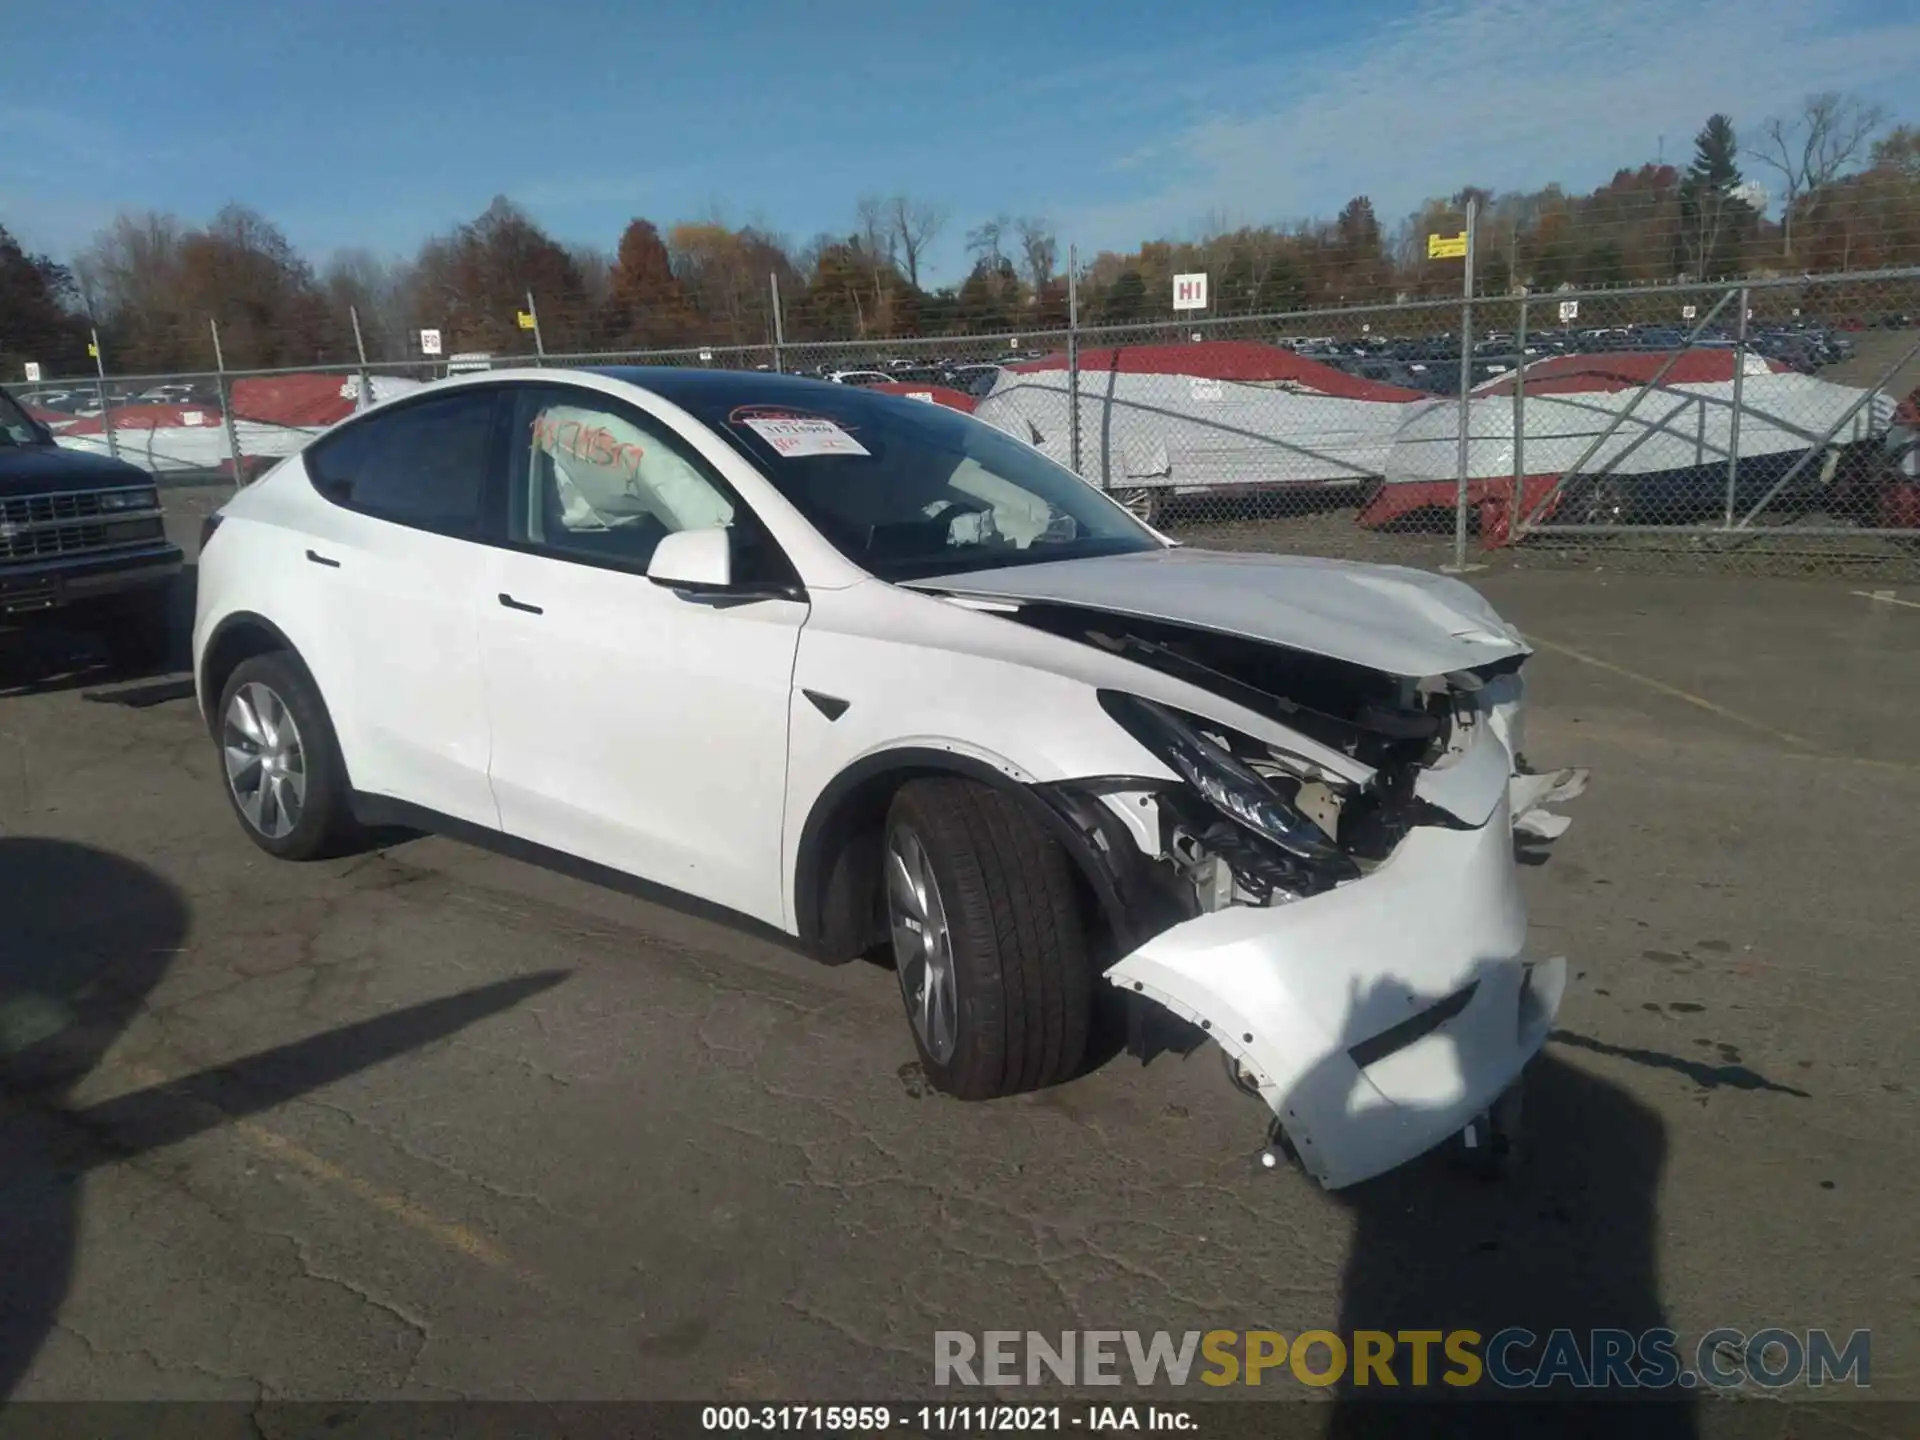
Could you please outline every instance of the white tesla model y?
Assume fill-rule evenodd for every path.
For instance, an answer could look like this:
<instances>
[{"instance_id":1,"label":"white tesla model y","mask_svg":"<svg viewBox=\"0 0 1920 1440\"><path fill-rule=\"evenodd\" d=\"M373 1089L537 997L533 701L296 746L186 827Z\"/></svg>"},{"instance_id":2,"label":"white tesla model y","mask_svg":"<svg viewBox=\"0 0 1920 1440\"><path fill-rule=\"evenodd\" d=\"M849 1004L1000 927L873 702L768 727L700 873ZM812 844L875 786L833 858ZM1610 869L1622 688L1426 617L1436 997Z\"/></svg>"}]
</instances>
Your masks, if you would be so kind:
<instances>
[{"instance_id":1,"label":"white tesla model y","mask_svg":"<svg viewBox=\"0 0 1920 1440\"><path fill-rule=\"evenodd\" d=\"M354 416L235 496L210 523L198 570L195 678L238 819L262 849L293 860L339 852L372 823L431 829L668 891L773 927L827 961L891 947L915 1044L931 1082L960 1097L989 1098L1064 1080L1082 1063L1099 987L1117 986L1137 1015L1167 1011L1217 1041L1304 1165L1329 1187L1366 1178L1498 1115L1559 1005L1565 963L1529 957L1511 831L1564 825L1542 805L1576 791L1585 773L1532 774L1519 762L1523 639L1465 584L1417 570L1178 547L1021 440L946 408L851 387L750 372L539 369L450 379Z\"/></svg>"}]
</instances>

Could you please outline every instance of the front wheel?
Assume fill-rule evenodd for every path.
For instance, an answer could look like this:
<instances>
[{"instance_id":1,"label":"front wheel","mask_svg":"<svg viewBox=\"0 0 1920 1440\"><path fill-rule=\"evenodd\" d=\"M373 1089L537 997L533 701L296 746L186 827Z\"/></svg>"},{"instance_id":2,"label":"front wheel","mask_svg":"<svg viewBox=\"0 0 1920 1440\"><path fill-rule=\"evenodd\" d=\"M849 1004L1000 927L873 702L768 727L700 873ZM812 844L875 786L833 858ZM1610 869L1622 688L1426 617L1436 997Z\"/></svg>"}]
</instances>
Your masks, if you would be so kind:
<instances>
[{"instance_id":1,"label":"front wheel","mask_svg":"<svg viewBox=\"0 0 1920 1440\"><path fill-rule=\"evenodd\" d=\"M336 853L350 845L360 832L351 815L347 781L327 711L310 677L287 653L270 653L252 657L236 667L220 696L219 741L229 799L250 839L278 859L305 860Z\"/></svg>"},{"instance_id":2,"label":"front wheel","mask_svg":"<svg viewBox=\"0 0 1920 1440\"><path fill-rule=\"evenodd\" d=\"M934 1087L963 1099L987 1099L1056 1084L1075 1073L1087 1049L1095 979L1071 863L1057 841L1021 807L1019 798L969 780L945 777L911 782L898 792L889 811L883 857L890 930L903 1001L924 1070Z\"/></svg>"}]
</instances>

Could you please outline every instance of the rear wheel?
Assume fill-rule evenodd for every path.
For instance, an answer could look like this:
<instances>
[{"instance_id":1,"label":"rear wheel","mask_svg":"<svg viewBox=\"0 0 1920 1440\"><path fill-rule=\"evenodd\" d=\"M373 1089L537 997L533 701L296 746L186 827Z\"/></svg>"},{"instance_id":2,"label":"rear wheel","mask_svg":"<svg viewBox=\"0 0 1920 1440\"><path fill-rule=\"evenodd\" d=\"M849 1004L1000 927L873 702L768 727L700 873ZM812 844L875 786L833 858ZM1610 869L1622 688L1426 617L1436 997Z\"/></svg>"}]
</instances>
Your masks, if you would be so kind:
<instances>
[{"instance_id":1,"label":"rear wheel","mask_svg":"<svg viewBox=\"0 0 1920 1440\"><path fill-rule=\"evenodd\" d=\"M1087 1047L1095 980L1070 860L1057 842L1021 808L1017 798L973 781L940 778L911 782L899 791L890 808L882 857L891 934L903 1001L928 1080L937 1088L964 1099L986 1099L1055 1084L1076 1072Z\"/></svg>"},{"instance_id":2,"label":"rear wheel","mask_svg":"<svg viewBox=\"0 0 1920 1440\"><path fill-rule=\"evenodd\" d=\"M296 860L317 858L347 848L360 834L351 814L345 772L325 706L307 673L285 653L269 653L244 660L230 675L220 700L219 741L229 798L250 839L275 857Z\"/></svg>"}]
</instances>

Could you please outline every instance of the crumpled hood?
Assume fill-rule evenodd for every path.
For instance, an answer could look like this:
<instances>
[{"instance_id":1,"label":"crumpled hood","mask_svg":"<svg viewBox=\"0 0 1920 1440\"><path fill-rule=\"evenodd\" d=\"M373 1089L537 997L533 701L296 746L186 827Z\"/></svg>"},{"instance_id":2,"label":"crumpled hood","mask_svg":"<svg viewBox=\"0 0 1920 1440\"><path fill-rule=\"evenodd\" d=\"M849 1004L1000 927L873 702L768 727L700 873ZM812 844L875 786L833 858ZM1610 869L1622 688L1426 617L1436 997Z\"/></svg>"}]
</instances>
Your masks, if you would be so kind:
<instances>
[{"instance_id":1,"label":"crumpled hood","mask_svg":"<svg viewBox=\"0 0 1920 1440\"><path fill-rule=\"evenodd\" d=\"M1307 557L1198 550L1180 547L1120 556L1089 558L976 571L910 582L910 588L991 599L1052 603L1188 624L1359 664L1388 674L1414 678L1480 666L1530 651L1519 636L1474 589L1455 579L1409 568Z\"/></svg>"}]
</instances>

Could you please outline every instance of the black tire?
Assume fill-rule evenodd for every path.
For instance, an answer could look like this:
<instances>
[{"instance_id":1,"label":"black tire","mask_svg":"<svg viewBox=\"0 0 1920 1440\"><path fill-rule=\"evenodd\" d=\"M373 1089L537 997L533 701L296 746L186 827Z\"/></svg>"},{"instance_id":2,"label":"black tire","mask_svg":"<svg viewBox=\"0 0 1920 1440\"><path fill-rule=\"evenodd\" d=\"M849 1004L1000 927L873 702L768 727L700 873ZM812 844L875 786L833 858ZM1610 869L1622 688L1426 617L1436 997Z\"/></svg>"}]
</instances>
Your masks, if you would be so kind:
<instances>
[{"instance_id":1,"label":"black tire","mask_svg":"<svg viewBox=\"0 0 1920 1440\"><path fill-rule=\"evenodd\" d=\"M298 661L285 652L272 652L247 659L234 669L223 689L215 722L216 741L221 753L221 772L227 795L244 832L262 849L277 858L299 861L321 858L352 848L364 835L351 813L349 784L328 713L316 686ZM283 833L271 833L250 814L238 791L248 788L245 770L237 782L229 755L237 736L233 720L235 700L246 689L252 697L262 689L276 699L292 720L297 737L304 786L294 823Z\"/></svg>"},{"instance_id":2,"label":"black tire","mask_svg":"<svg viewBox=\"0 0 1920 1440\"><path fill-rule=\"evenodd\" d=\"M944 915L956 999L953 1044L944 1059L932 1051L917 1022L903 967L903 999L924 1070L933 1087L962 1099L989 1099L1055 1084L1074 1075L1087 1049L1096 980L1071 861L1054 837L1022 809L1019 798L971 780L941 777L909 782L895 795L889 813L881 863L891 868L904 831L922 845ZM899 913L889 898L889 918Z\"/></svg>"}]
</instances>

